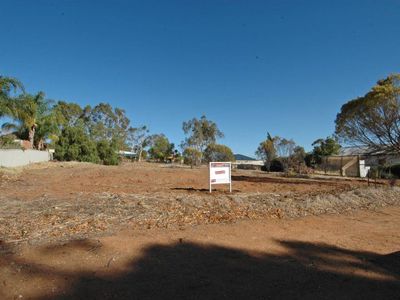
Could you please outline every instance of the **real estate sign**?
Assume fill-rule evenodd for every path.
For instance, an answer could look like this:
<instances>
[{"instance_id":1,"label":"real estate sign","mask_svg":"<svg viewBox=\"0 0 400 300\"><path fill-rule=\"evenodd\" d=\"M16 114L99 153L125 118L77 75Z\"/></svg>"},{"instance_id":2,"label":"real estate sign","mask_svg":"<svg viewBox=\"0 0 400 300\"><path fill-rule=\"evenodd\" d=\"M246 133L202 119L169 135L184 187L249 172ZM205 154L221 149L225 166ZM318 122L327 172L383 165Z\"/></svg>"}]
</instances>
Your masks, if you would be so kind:
<instances>
[{"instance_id":1,"label":"real estate sign","mask_svg":"<svg viewBox=\"0 0 400 300\"><path fill-rule=\"evenodd\" d=\"M231 163L229 162L210 162L209 165L209 190L211 194L213 184L229 184L230 192L232 191L231 170Z\"/></svg>"}]
</instances>

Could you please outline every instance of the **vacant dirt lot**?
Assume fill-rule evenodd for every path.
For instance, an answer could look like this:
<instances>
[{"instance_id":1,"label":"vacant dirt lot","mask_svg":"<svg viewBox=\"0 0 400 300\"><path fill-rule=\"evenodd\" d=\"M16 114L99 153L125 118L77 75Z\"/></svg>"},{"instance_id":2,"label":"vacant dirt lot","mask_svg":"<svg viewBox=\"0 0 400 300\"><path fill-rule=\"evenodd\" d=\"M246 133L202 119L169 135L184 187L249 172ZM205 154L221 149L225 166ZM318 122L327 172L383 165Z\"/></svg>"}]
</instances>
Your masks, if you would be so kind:
<instances>
[{"instance_id":1,"label":"vacant dirt lot","mask_svg":"<svg viewBox=\"0 0 400 300\"><path fill-rule=\"evenodd\" d=\"M107 167L89 164L69 163L46 163L20 169L0 170L0 299L234 299L264 299L268 298L311 299L397 299L400 292L399 237L400 219L400 189L380 183L370 187L362 181L333 178L304 179L280 177L254 171L233 171L233 193L226 192L227 188L220 186L217 192L210 195L207 188L207 168L193 169L152 164L127 164L117 167Z\"/></svg>"},{"instance_id":2,"label":"vacant dirt lot","mask_svg":"<svg viewBox=\"0 0 400 300\"><path fill-rule=\"evenodd\" d=\"M143 163L137 164L128 163L121 166L105 166L82 163L54 163L38 164L23 168L3 172L1 179L3 192L12 194L15 199L28 200L46 195L50 197L69 197L77 193L91 194L104 192L121 194L125 193L132 194L156 193L171 194L186 194L190 192L201 192L208 191L208 172L206 167L195 169L171 165ZM358 181L293 179L271 176L259 171L234 170L233 175L234 184L233 188L235 193L273 192L316 193L347 189L360 183ZM219 190L227 190L226 187Z\"/></svg>"},{"instance_id":3,"label":"vacant dirt lot","mask_svg":"<svg viewBox=\"0 0 400 300\"><path fill-rule=\"evenodd\" d=\"M217 191L210 195L207 187L208 177L207 168L194 169L155 164L127 164L117 167L108 167L90 164L76 163L47 163L30 166L26 168L2 171L0 179L0 240L4 243L17 245L22 243L37 244L53 241L65 241L109 234L124 228L182 228L186 226L215 223L230 223L243 219L289 218L320 214L347 213L360 209L375 209L400 203L398 188L367 188L366 182L354 180L328 179L303 179L279 177L256 171L244 171L234 170L233 175L233 193L227 193L227 186L219 186Z\"/></svg>"}]
</instances>

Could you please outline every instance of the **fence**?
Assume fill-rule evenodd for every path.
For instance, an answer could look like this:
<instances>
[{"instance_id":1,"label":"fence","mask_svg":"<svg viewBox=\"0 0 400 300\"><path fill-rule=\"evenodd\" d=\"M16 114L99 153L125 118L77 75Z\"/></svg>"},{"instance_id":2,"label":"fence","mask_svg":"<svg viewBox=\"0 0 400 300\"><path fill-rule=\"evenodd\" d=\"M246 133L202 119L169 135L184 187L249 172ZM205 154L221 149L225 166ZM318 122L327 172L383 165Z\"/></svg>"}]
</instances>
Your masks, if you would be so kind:
<instances>
[{"instance_id":1,"label":"fence","mask_svg":"<svg viewBox=\"0 0 400 300\"><path fill-rule=\"evenodd\" d=\"M335 156L323 157L321 162L317 167L316 165L316 170L327 174L354 177L365 177L369 167L386 166L392 166L400 163L400 157L397 155L352 155L348 156Z\"/></svg>"},{"instance_id":2,"label":"fence","mask_svg":"<svg viewBox=\"0 0 400 300\"><path fill-rule=\"evenodd\" d=\"M44 162L51 160L51 153L47 151L30 150L10 149L0 149L0 167L15 167L27 165L31 163Z\"/></svg>"},{"instance_id":3,"label":"fence","mask_svg":"<svg viewBox=\"0 0 400 300\"><path fill-rule=\"evenodd\" d=\"M331 156L329 157L323 157L321 163L317 166L316 170L322 171L327 174L336 175L355 177L359 176L359 156Z\"/></svg>"}]
</instances>

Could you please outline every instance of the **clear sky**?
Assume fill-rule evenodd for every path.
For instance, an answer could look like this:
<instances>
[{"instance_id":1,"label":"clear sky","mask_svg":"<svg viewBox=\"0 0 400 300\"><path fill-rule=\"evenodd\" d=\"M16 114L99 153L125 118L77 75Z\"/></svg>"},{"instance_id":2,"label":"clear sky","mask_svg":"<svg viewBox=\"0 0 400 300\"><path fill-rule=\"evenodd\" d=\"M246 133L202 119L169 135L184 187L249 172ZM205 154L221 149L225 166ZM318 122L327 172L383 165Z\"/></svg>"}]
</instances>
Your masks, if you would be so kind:
<instances>
[{"instance_id":1,"label":"clear sky","mask_svg":"<svg viewBox=\"0 0 400 300\"><path fill-rule=\"evenodd\" d=\"M315 139L333 134L334 119L343 103L366 92L378 79L400 71L400 0L317 1L241 1L237 0L157 1L60 1L0 0L1 17L0 74L16 77L22 81L29 92L44 91L48 98L92 105L103 101L125 109L133 125L148 124L152 133L164 133L177 145L183 140L182 121L203 115L215 121L226 136L221 142L231 147L234 152L253 156L259 142L265 138L267 132L292 139L309 150Z\"/></svg>"}]
</instances>

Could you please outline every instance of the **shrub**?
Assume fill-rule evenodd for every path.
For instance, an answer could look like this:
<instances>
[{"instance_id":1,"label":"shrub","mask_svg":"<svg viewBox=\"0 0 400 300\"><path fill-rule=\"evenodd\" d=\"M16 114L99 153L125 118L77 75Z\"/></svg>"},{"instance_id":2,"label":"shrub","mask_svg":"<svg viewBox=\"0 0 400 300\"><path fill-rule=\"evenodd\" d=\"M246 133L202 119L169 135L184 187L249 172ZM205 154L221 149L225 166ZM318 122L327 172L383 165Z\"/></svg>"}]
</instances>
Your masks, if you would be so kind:
<instances>
[{"instance_id":1,"label":"shrub","mask_svg":"<svg viewBox=\"0 0 400 300\"><path fill-rule=\"evenodd\" d=\"M102 140L97 143L97 150L98 156L101 162L105 165L117 165L120 163L120 159L118 155L117 148L114 143L110 142L106 140Z\"/></svg>"},{"instance_id":2,"label":"shrub","mask_svg":"<svg viewBox=\"0 0 400 300\"><path fill-rule=\"evenodd\" d=\"M285 170L283 162L278 158L274 158L270 163L270 165L268 169L267 165L262 166L261 169L262 171L277 172L282 172Z\"/></svg>"},{"instance_id":3,"label":"shrub","mask_svg":"<svg viewBox=\"0 0 400 300\"><path fill-rule=\"evenodd\" d=\"M285 170L283 162L279 159L275 159L271 161L270 170L272 172L283 172Z\"/></svg>"},{"instance_id":4,"label":"shrub","mask_svg":"<svg viewBox=\"0 0 400 300\"><path fill-rule=\"evenodd\" d=\"M390 167L390 171L392 175L399 179L400 179L400 164L396 164L398 165L394 165Z\"/></svg>"},{"instance_id":5,"label":"shrub","mask_svg":"<svg viewBox=\"0 0 400 300\"><path fill-rule=\"evenodd\" d=\"M62 130L62 134L56 144L55 149L54 158L61 161L77 161L86 162L99 163L100 160L98 156L96 145L88 136L81 127L66 127Z\"/></svg>"},{"instance_id":6,"label":"shrub","mask_svg":"<svg viewBox=\"0 0 400 300\"><path fill-rule=\"evenodd\" d=\"M391 179L400 178L400 165L395 165L390 167L378 166L374 166L369 170L368 177L371 178Z\"/></svg>"}]
</instances>

